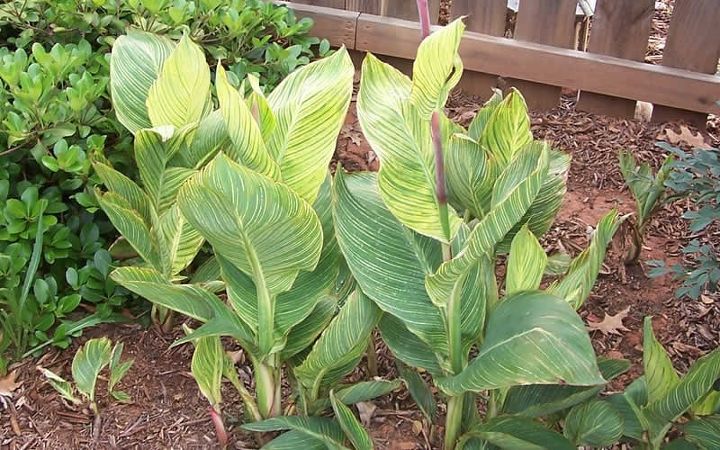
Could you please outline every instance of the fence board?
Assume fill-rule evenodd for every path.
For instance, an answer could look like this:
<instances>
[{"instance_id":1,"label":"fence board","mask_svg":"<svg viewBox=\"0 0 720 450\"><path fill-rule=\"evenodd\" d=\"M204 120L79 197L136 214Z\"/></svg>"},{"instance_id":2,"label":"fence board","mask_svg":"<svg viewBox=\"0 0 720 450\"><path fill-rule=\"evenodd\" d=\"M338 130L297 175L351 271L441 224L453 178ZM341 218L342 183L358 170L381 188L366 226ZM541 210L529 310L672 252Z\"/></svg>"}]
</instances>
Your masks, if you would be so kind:
<instances>
[{"instance_id":1,"label":"fence board","mask_svg":"<svg viewBox=\"0 0 720 450\"><path fill-rule=\"evenodd\" d=\"M514 35L515 39L564 48L573 48L575 35L575 17L577 5L577 0L520 0ZM559 102L562 88L544 86L522 80L507 80L508 84L521 90L531 108L540 110L554 108ZM524 60L518 64L527 64Z\"/></svg>"},{"instance_id":2,"label":"fence board","mask_svg":"<svg viewBox=\"0 0 720 450\"><path fill-rule=\"evenodd\" d=\"M676 0L666 44L663 53L663 66L679 68L701 73L715 74L720 56L720 3L716 0ZM656 106L653 111L653 121L661 121L683 119L704 127L707 120L707 115L688 111Z\"/></svg>"},{"instance_id":3,"label":"fence board","mask_svg":"<svg viewBox=\"0 0 720 450\"><path fill-rule=\"evenodd\" d=\"M453 0L452 7L452 18L466 16L465 21L468 30L495 36L504 36L506 23L507 9L507 0ZM459 85L463 91L485 98L490 97L492 88L498 87L498 79L497 75L466 71Z\"/></svg>"},{"instance_id":4,"label":"fence board","mask_svg":"<svg viewBox=\"0 0 720 450\"><path fill-rule=\"evenodd\" d=\"M346 0L345 9L353 11L358 11L360 12L381 15L381 0Z\"/></svg>"},{"instance_id":5,"label":"fence board","mask_svg":"<svg viewBox=\"0 0 720 450\"><path fill-rule=\"evenodd\" d=\"M312 31L313 35L327 39L333 47L339 47L344 45L349 49L355 48L356 44L356 32L357 20L360 13L351 11L347 11L330 8L311 5L300 4L294 1L292 2L279 2L293 9L298 17L308 17L314 20L314 25Z\"/></svg>"},{"instance_id":6,"label":"fence board","mask_svg":"<svg viewBox=\"0 0 720 450\"><path fill-rule=\"evenodd\" d=\"M340 9L345 9L345 0L292 0L293 3L298 3L316 6L319 6Z\"/></svg>"},{"instance_id":7,"label":"fence board","mask_svg":"<svg viewBox=\"0 0 720 450\"><path fill-rule=\"evenodd\" d=\"M644 60L647 49L654 11L655 0L599 0L596 6L588 50L593 53L607 55L637 61ZM578 98L577 109L590 112L621 117L634 117L637 102L633 100L623 99L583 91Z\"/></svg>"}]
</instances>

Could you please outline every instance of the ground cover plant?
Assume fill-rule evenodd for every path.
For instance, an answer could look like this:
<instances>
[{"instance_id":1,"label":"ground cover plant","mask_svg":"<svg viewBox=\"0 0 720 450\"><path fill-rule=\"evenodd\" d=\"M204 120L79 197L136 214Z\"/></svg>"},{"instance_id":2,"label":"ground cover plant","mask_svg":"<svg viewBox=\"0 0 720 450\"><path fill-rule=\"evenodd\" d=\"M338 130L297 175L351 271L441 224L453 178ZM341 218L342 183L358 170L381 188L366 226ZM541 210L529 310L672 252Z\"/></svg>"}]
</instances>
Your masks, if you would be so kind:
<instances>
[{"instance_id":1,"label":"ground cover plant","mask_svg":"<svg viewBox=\"0 0 720 450\"><path fill-rule=\"evenodd\" d=\"M235 79L254 73L262 86L273 86L295 69L328 52L327 42L309 36L310 20L297 20L288 8L257 0L228 2L80 1L12 0L0 5L0 166L0 251L0 271L5 275L0 283L0 309L3 332L0 336L0 374L11 361L50 345L65 346L86 327L123 319L115 313L125 306L130 294L108 278L112 264L132 256L120 242L107 251L118 235L100 210L93 188L102 181L93 168L111 165L135 181L140 177L134 162L132 138L123 125L123 117L115 114L109 96L110 48L126 28L147 29L179 39L184 30L205 45L211 60L226 60ZM33 243L42 242L38 267L30 265ZM168 326L168 317L153 313L158 322ZM32 288L24 294L21 284L26 278ZM43 219L42 236L36 235L39 220ZM24 316L16 313L21 303Z\"/></svg>"}]
</instances>

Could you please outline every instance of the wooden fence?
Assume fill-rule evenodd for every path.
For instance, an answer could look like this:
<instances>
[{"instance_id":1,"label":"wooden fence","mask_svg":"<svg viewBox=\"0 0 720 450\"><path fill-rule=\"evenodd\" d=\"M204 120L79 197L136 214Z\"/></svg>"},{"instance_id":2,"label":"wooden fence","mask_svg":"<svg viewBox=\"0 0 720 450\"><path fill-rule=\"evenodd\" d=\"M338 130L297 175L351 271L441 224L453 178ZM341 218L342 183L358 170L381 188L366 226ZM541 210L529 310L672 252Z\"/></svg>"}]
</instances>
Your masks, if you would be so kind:
<instances>
[{"instance_id":1,"label":"wooden fence","mask_svg":"<svg viewBox=\"0 0 720 450\"><path fill-rule=\"evenodd\" d=\"M623 117L633 117L637 101L654 103L653 119L659 121L682 119L704 125L708 113L720 114L720 76L716 75L720 53L720 0L676 0L661 65L644 63L656 0L597 0L586 52L578 49L578 30L576 16L577 0L521 0L517 15L508 15L507 0L453 0L451 17L466 16L467 30L461 48L466 72L460 87L484 98L492 87L516 86L522 90L532 109L548 109L558 104L562 87L579 90L577 109ZM390 57L393 61L412 60L420 40L415 0L294 0L288 4L301 17L311 17L315 22L314 35L326 38L335 46L345 45L348 49ZM437 21L440 0L431 0L433 19ZM505 37L510 26L512 38ZM513 17L513 24L508 24L508 17Z\"/></svg>"}]
</instances>

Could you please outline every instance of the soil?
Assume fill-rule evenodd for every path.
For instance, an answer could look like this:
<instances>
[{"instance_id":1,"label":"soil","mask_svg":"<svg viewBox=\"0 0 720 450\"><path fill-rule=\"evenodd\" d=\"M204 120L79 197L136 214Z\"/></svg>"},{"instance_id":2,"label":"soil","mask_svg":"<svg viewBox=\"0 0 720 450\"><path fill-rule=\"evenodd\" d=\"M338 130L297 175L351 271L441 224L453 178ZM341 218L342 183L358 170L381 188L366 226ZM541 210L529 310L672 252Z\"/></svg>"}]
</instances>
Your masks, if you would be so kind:
<instances>
[{"instance_id":1,"label":"soil","mask_svg":"<svg viewBox=\"0 0 720 450\"><path fill-rule=\"evenodd\" d=\"M136 325L112 325L92 329L65 351L53 349L37 360L27 360L14 367L21 383L11 401L0 404L0 450L73 448L77 449L201 449L217 447L207 405L189 374L192 349L187 346L168 348L181 331L168 335ZM598 323L607 315L625 314L624 329L590 332L597 354L632 361L632 369L608 388L617 391L641 372L642 320L650 314L658 339L665 345L679 371L686 371L691 362L720 344L720 297L707 295L702 301L679 300L673 295L678 283L667 276L653 279L647 276L647 260L662 259L671 264L682 260L681 247L691 238L683 220L678 220L688 205L678 203L665 206L651 221L639 266L626 267L621 261L625 248L622 231L612 246L592 294L580 312L586 323ZM624 214L633 212L634 202L625 189L616 162L618 150L631 150L639 160L658 166L665 156L655 144L666 128L678 131L684 123L652 124L636 120L622 120L575 111L573 95L567 95L560 106L548 112L531 114L534 134L573 155L566 199L553 227L543 241L547 251L563 250L575 255L587 245L589 233L603 214L615 207ZM108 401L103 384L99 388L102 423L94 434L93 419L88 409L76 408L63 401L36 370L41 366L67 377L73 352L86 338L106 336L125 343L125 354L136 362L121 386L132 398L130 405ZM404 450L438 448L442 429L431 430L403 389L370 404L369 429L377 448ZM354 101L340 137L332 168L340 162L347 171L378 170L379 162L362 135L355 112ZM253 439L238 428L243 418L241 403L230 387L224 386L224 415L233 449L253 448ZM446 113L456 120L467 123L483 100L454 93ZM377 340L379 374L390 379L395 376L394 361L386 348ZM717 145L720 141L716 122L711 121L705 135L708 142ZM244 382L252 389L249 368L242 360L237 364ZM368 377L364 361L353 378ZM666 22L655 22L654 29L661 35ZM703 237L717 241L717 229ZM665 11L658 12L660 19L667 16Z\"/></svg>"}]
</instances>

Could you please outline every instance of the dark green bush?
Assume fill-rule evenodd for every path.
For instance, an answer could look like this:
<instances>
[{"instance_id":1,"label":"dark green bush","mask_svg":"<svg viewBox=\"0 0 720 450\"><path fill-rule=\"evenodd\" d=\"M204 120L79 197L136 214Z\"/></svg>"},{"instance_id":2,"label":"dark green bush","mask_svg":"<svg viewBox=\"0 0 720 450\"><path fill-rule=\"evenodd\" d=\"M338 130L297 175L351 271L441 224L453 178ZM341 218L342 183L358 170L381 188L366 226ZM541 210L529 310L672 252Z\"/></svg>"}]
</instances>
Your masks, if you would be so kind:
<instances>
[{"instance_id":1,"label":"dark green bush","mask_svg":"<svg viewBox=\"0 0 720 450\"><path fill-rule=\"evenodd\" d=\"M308 36L311 20L297 20L289 9L261 1L179 0L11 0L0 5L0 374L11 357L16 358L29 349L50 343L64 347L85 326L112 319L128 294L107 278L114 262L107 250L118 234L98 208L93 190L99 181L91 169L91 160L105 161L132 178L137 178L132 155L132 135L115 119L108 90L109 53L116 37L133 27L177 37L185 32L205 47L215 61L222 59L240 79L255 72L265 86L273 86L295 68L328 51L328 43ZM35 242L40 242L36 270L31 263ZM95 312L91 315L77 313L79 309Z\"/></svg>"}]
</instances>

